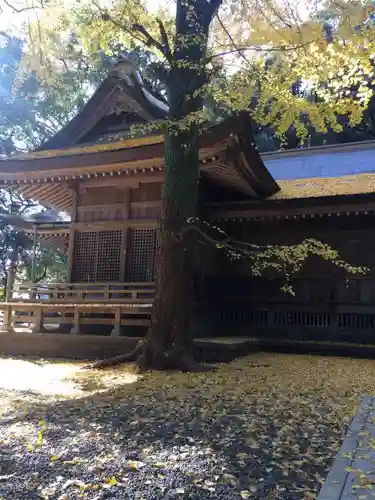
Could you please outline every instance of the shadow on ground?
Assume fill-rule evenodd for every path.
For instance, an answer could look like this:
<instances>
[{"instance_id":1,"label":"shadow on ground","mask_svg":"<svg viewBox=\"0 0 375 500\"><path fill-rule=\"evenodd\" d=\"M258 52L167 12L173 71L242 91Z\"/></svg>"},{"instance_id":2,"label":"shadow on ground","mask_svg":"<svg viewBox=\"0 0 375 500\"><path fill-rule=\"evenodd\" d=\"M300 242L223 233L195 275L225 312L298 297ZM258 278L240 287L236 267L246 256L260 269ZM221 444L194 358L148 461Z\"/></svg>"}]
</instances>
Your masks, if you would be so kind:
<instances>
[{"instance_id":1,"label":"shadow on ground","mask_svg":"<svg viewBox=\"0 0 375 500\"><path fill-rule=\"evenodd\" d=\"M138 381L97 394L92 394L72 400L40 402L36 400L16 407L12 416L3 422L1 431L6 448L3 464L10 460L12 475L0 482L0 495L6 498L25 499L44 498L65 500L78 498L105 499L223 498L292 499L313 498L326 474L326 470L337 451L345 425L357 403L360 389L356 389L344 374L358 369L351 360L259 354L219 366L215 373L205 374L150 373ZM361 361L370 364L367 372L372 373L375 366L372 361ZM248 367L255 362L269 367ZM372 376L371 382L375 390L375 380Z\"/></svg>"}]
</instances>

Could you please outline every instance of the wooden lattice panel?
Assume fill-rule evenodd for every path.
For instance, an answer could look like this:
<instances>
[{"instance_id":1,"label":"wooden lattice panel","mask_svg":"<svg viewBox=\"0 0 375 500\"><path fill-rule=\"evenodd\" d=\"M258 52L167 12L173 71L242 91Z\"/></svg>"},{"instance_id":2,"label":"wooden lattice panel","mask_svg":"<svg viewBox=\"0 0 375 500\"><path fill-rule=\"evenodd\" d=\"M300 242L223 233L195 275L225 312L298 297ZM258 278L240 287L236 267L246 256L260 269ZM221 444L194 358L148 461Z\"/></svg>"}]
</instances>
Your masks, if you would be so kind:
<instances>
[{"instance_id":1,"label":"wooden lattice panel","mask_svg":"<svg viewBox=\"0 0 375 500\"><path fill-rule=\"evenodd\" d=\"M97 233L93 232L84 232L76 234L75 242L73 270L74 281L83 282L95 281L95 270L97 247Z\"/></svg>"},{"instance_id":2,"label":"wooden lattice panel","mask_svg":"<svg viewBox=\"0 0 375 500\"><path fill-rule=\"evenodd\" d=\"M74 281L79 282L91 282L98 281L102 282L109 281L120 281L120 270L122 233L121 229L112 231L84 232L76 234L73 270Z\"/></svg>"},{"instance_id":3,"label":"wooden lattice panel","mask_svg":"<svg viewBox=\"0 0 375 500\"><path fill-rule=\"evenodd\" d=\"M96 281L121 281L120 274L121 256L122 230L112 231L102 231L98 232L98 256L96 274Z\"/></svg>"},{"instance_id":4,"label":"wooden lattice panel","mask_svg":"<svg viewBox=\"0 0 375 500\"><path fill-rule=\"evenodd\" d=\"M153 281L155 277L155 260L158 242L157 233L157 229L132 229L130 232L129 245L128 249L129 255L127 270L128 278L131 281L135 281L139 282L146 281L146 282Z\"/></svg>"}]
</instances>

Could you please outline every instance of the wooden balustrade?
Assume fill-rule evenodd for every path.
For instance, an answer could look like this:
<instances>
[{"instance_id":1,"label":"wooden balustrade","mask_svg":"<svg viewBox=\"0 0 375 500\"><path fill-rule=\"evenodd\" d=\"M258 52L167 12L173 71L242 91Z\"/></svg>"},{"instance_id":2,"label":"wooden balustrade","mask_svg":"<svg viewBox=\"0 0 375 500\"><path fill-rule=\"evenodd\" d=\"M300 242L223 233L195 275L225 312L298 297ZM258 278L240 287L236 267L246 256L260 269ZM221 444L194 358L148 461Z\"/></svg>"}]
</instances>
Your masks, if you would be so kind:
<instances>
[{"instance_id":1,"label":"wooden balustrade","mask_svg":"<svg viewBox=\"0 0 375 500\"><path fill-rule=\"evenodd\" d=\"M303 339L310 334L312 339L324 339L332 333L339 339L341 334L359 338L364 342L371 338L375 329L375 278L370 276L353 275L344 280L330 277L313 279L297 278L292 280L294 295L281 291L284 281L280 279L268 280L261 278L246 280L214 280L210 287L210 299L216 304L218 328L222 331L234 331L238 334L245 334L284 335Z\"/></svg>"},{"instance_id":2,"label":"wooden balustrade","mask_svg":"<svg viewBox=\"0 0 375 500\"><path fill-rule=\"evenodd\" d=\"M3 320L3 331L11 332L16 325L23 324L31 325L33 332L41 332L46 325L70 325L70 333L79 334L83 325L112 325L112 336L119 336L122 326L137 326L148 327L150 320L150 314L154 292L154 283L116 283L112 282L94 283L28 283L16 284L12 292L12 300L0 304L0 309L4 311Z\"/></svg>"},{"instance_id":3,"label":"wooden balustrade","mask_svg":"<svg viewBox=\"0 0 375 500\"><path fill-rule=\"evenodd\" d=\"M118 283L110 282L100 283L94 282L92 283L24 283L15 285L12 294L12 301L22 302L63 303L85 303L92 302L99 303L115 301L118 303L126 302L148 302L152 299L154 292L154 283Z\"/></svg>"},{"instance_id":4,"label":"wooden balustrade","mask_svg":"<svg viewBox=\"0 0 375 500\"><path fill-rule=\"evenodd\" d=\"M50 327L54 325L70 325L70 334L79 334L83 325L106 325L113 326L111 336L119 336L121 332L121 326L138 326L147 327L150 323L150 313L153 302L149 301L140 303L95 303L91 302L87 303L74 303L16 302L0 303L0 307L3 311L3 326L2 331L11 333L18 324L28 324L35 333L41 332L46 326Z\"/></svg>"}]
</instances>

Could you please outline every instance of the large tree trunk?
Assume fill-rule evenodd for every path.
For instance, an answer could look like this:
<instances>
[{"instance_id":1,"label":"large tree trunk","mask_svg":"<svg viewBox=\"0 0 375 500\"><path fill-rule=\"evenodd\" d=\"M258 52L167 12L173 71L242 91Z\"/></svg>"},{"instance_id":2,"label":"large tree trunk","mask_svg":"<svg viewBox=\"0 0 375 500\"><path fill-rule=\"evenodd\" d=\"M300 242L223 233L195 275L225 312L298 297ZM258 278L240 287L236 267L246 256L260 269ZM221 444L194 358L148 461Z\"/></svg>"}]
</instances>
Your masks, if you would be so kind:
<instances>
[{"instance_id":1,"label":"large tree trunk","mask_svg":"<svg viewBox=\"0 0 375 500\"><path fill-rule=\"evenodd\" d=\"M191 354L191 334L189 328L192 299L192 285L194 240L190 232L185 231L190 219L196 217L198 208L199 156L198 139L200 124L195 114L203 109L202 87L206 81L206 57L209 26L222 0L177 0L176 35L167 85L170 110L165 135L164 185L160 234L161 240L155 296L149 332L143 342L128 356L119 356L111 360L95 363L93 367L108 366L138 356L138 365L143 369L177 369L188 370L197 369Z\"/></svg>"},{"instance_id":2,"label":"large tree trunk","mask_svg":"<svg viewBox=\"0 0 375 500\"><path fill-rule=\"evenodd\" d=\"M167 134L165 141L165 179L163 199L163 207L161 231L161 246L158 264L158 272L155 296L150 329L144 343L139 363L144 368L176 368L187 369L192 363L189 354L190 350L189 329L192 295L193 239L189 233L184 233L188 219L197 215L199 170L199 162L196 133L191 131L183 133L179 133L175 135Z\"/></svg>"},{"instance_id":3,"label":"large tree trunk","mask_svg":"<svg viewBox=\"0 0 375 500\"><path fill-rule=\"evenodd\" d=\"M199 125L192 117L203 108L202 87L207 80L205 64L209 26L221 2L202 0L180 0L177 2L175 47L168 84L168 93L170 109L168 129L165 136L165 171L161 228L161 246L156 289L150 329L143 344L138 363L141 368L172 369L188 370L197 368L192 358L191 345L190 319L192 302L192 286L194 241L190 233L185 231L190 219L196 217L198 209L199 157L198 135Z\"/></svg>"}]
</instances>

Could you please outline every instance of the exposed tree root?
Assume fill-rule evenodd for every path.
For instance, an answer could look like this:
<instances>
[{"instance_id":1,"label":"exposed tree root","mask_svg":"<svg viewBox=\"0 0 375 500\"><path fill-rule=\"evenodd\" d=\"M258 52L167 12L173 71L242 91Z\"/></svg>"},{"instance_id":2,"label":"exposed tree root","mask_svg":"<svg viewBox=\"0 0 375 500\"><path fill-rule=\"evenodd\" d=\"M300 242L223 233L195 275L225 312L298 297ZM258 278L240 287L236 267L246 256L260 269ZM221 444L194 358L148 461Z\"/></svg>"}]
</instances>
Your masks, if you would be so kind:
<instances>
[{"instance_id":1,"label":"exposed tree root","mask_svg":"<svg viewBox=\"0 0 375 500\"><path fill-rule=\"evenodd\" d=\"M206 365L196 362L192 356L186 351L179 352L173 350L156 355L151 351L146 339L135 347L132 352L106 359L97 361L83 367L85 369L103 369L113 367L126 362L136 362L137 367L140 372L153 369L156 370L175 370L185 372L209 372L214 370L214 367Z\"/></svg>"},{"instance_id":2,"label":"exposed tree root","mask_svg":"<svg viewBox=\"0 0 375 500\"><path fill-rule=\"evenodd\" d=\"M132 362L137 360L137 358L141 351L143 346L142 342L134 348L132 352L125 354L120 355L110 358L102 360L97 361L91 364L87 365L82 368L86 369L102 369L111 367L127 362Z\"/></svg>"},{"instance_id":3,"label":"exposed tree root","mask_svg":"<svg viewBox=\"0 0 375 500\"><path fill-rule=\"evenodd\" d=\"M172 350L159 357L155 358L151 356L145 341L142 341L134 348L132 352L97 361L91 364L84 366L83 369L103 369L113 367L123 363L135 362L139 371L142 372L149 370L173 370L192 373L210 372L216 370L213 366L196 362L192 356L187 352L177 353ZM252 364L248 367L257 368L271 367L270 364Z\"/></svg>"}]
</instances>

